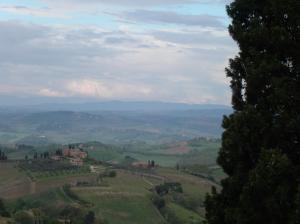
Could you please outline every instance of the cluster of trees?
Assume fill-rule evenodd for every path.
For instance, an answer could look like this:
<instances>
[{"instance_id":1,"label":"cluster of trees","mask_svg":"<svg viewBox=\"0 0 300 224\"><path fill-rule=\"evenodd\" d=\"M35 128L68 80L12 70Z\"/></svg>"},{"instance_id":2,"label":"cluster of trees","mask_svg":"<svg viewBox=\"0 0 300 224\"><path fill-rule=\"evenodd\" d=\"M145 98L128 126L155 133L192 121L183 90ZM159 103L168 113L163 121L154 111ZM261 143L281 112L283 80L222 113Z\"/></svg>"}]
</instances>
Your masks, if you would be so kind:
<instances>
[{"instance_id":1,"label":"cluster of trees","mask_svg":"<svg viewBox=\"0 0 300 224\"><path fill-rule=\"evenodd\" d=\"M49 159L52 153L48 152L50 151L44 151L46 152L39 153L35 151L33 155L33 159L35 160L40 159ZM56 151L55 149L54 155L59 156L63 156L63 150L61 149L57 149ZM68 148L71 149L76 149L76 145L68 145ZM20 145L20 147L26 147L33 150L34 149L33 147L24 145ZM27 154L25 157L25 160L28 160L29 156Z\"/></svg>"},{"instance_id":2,"label":"cluster of trees","mask_svg":"<svg viewBox=\"0 0 300 224\"><path fill-rule=\"evenodd\" d=\"M78 208L73 207L69 206L70 207L65 207L60 213L59 217L55 218L49 216L43 212L39 209L31 209L30 211L22 210L16 212L13 216L10 216L14 222L22 224L45 223L61 223L70 224L82 223L87 224L92 224L96 222L96 219L95 214L93 211L89 211L89 212L85 214Z\"/></svg>"},{"instance_id":3,"label":"cluster of trees","mask_svg":"<svg viewBox=\"0 0 300 224\"><path fill-rule=\"evenodd\" d=\"M234 40L238 43L240 50L238 56L230 60L230 64L226 71L231 80L233 114L224 118L223 123L224 132L222 138L222 145L218 158L218 163L227 174L227 178L222 181L222 189L219 193L215 188L206 200L207 220L209 224L262 224L266 223L279 224L300 224L300 214L300 61L300 7L299 0L235 0L227 7L227 11L232 20L229 31Z\"/></svg>"},{"instance_id":4,"label":"cluster of trees","mask_svg":"<svg viewBox=\"0 0 300 224\"><path fill-rule=\"evenodd\" d=\"M148 167L150 168L154 168L155 166L155 161L153 160L148 160Z\"/></svg>"},{"instance_id":5,"label":"cluster of trees","mask_svg":"<svg viewBox=\"0 0 300 224\"><path fill-rule=\"evenodd\" d=\"M161 196L168 194L170 190L171 191L181 193L183 193L183 189L182 188L181 183L173 182L169 182L159 185L158 184L155 188L156 193Z\"/></svg>"},{"instance_id":6,"label":"cluster of trees","mask_svg":"<svg viewBox=\"0 0 300 224\"><path fill-rule=\"evenodd\" d=\"M3 152L0 148L0 161L6 161L8 158L4 151Z\"/></svg>"},{"instance_id":7,"label":"cluster of trees","mask_svg":"<svg viewBox=\"0 0 300 224\"><path fill-rule=\"evenodd\" d=\"M79 167L72 165L68 163L62 163L58 161L50 160L34 160L30 163L26 162L20 162L19 165L20 168L26 170L33 172L39 172L54 171L58 171L56 172L62 171L79 170ZM82 167L82 169L84 168L86 167Z\"/></svg>"},{"instance_id":8,"label":"cluster of trees","mask_svg":"<svg viewBox=\"0 0 300 224\"><path fill-rule=\"evenodd\" d=\"M196 217L189 217L187 221L186 217L182 213L177 210L170 209L170 206L174 205L180 208L194 211L194 212L199 214L199 209L203 204L196 198L191 198L184 194L183 195L183 190L181 184L177 182L168 182L163 184L155 186L153 194L151 199L154 206L158 209L162 216L166 219L167 223L175 224L190 223L199 224L203 221Z\"/></svg>"},{"instance_id":9,"label":"cluster of trees","mask_svg":"<svg viewBox=\"0 0 300 224\"><path fill-rule=\"evenodd\" d=\"M48 224L46 223L56 224L60 223L73 224L82 223L86 224L101 223L105 223L104 221L96 217L94 211L86 210L87 206L85 204L81 206L70 204L66 204L56 209L52 206L51 212L49 212L49 204L40 203L43 199L39 201L32 203L23 199L18 199L13 205L9 206L9 211L5 206L4 201L0 199L0 217L5 217L10 218L10 223L28 224L39 223ZM80 200L77 195L76 195L71 191L69 186L65 186L63 189L67 195L67 196L72 198L72 200L75 200L81 205L86 202Z\"/></svg>"},{"instance_id":10,"label":"cluster of trees","mask_svg":"<svg viewBox=\"0 0 300 224\"><path fill-rule=\"evenodd\" d=\"M46 152L38 153L39 152L34 152L33 157L34 160L43 159L48 159L50 158L50 154L47 150ZM29 156L27 155L26 154L24 159L27 160L29 159Z\"/></svg>"},{"instance_id":11,"label":"cluster of trees","mask_svg":"<svg viewBox=\"0 0 300 224\"><path fill-rule=\"evenodd\" d=\"M68 147L70 149L76 149L76 145L69 144Z\"/></svg>"},{"instance_id":12,"label":"cluster of trees","mask_svg":"<svg viewBox=\"0 0 300 224\"><path fill-rule=\"evenodd\" d=\"M60 219L63 220L64 220L64 222L68 224L77 223L92 224L96 222L96 217L94 212L92 211L87 211L89 212L85 214L81 214L82 212L79 208L71 206L66 206L60 213Z\"/></svg>"},{"instance_id":13,"label":"cluster of trees","mask_svg":"<svg viewBox=\"0 0 300 224\"><path fill-rule=\"evenodd\" d=\"M169 183L165 183L160 185L155 186L154 190L155 192L155 193L152 198L152 201L155 206L160 210L164 208L166 204L164 197L165 196L169 194L171 192L178 193L180 194L184 192L180 183L172 182ZM177 196L176 198L178 198Z\"/></svg>"},{"instance_id":14,"label":"cluster of trees","mask_svg":"<svg viewBox=\"0 0 300 224\"><path fill-rule=\"evenodd\" d=\"M50 153L47 151L39 154L38 152L34 152L33 159L35 159L35 160L40 158L41 159L49 159L50 157ZM27 154L25 157L26 161L28 158Z\"/></svg>"},{"instance_id":15,"label":"cluster of trees","mask_svg":"<svg viewBox=\"0 0 300 224\"><path fill-rule=\"evenodd\" d=\"M58 156L63 156L63 152L62 149L58 149L55 151L55 155Z\"/></svg>"},{"instance_id":16,"label":"cluster of trees","mask_svg":"<svg viewBox=\"0 0 300 224\"><path fill-rule=\"evenodd\" d=\"M50 156L54 154L54 155L59 156L63 156L63 151L62 149L58 149L56 150L54 151L56 152L51 152L51 153L48 151L44 151L46 152L39 153L35 151L33 155L33 159L46 159L50 158ZM76 149L76 146L74 145L68 145L69 149ZM27 154L25 157L25 159L26 161L29 157ZM82 149L79 150L83 151Z\"/></svg>"},{"instance_id":17,"label":"cluster of trees","mask_svg":"<svg viewBox=\"0 0 300 224\"><path fill-rule=\"evenodd\" d=\"M99 174L97 178L97 182L102 182L105 177L113 178L117 176L117 172L114 170L105 170L105 171Z\"/></svg>"}]
</instances>

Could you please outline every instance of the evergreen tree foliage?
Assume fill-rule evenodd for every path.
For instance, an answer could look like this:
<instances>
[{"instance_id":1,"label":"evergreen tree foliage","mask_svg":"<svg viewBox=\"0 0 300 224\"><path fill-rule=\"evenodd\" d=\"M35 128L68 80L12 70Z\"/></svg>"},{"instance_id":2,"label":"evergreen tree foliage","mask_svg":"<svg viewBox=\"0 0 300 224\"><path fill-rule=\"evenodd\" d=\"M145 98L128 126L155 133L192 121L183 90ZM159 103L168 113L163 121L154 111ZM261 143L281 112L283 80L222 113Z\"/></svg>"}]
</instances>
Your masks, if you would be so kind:
<instances>
[{"instance_id":1,"label":"evergreen tree foliage","mask_svg":"<svg viewBox=\"0 0 300 224\"><path fill-rule=\"evenodd\" d=\"M93 211L89 211L87 215L85 216L84 221L85 224L93 224L95 221L95 213Z\"/></svg>"},{"instance_id":2,"label":"evergreen tree foliage","mask_svg":"<svg viewBox=\"0 0 300 224\"><path fill-rule=\"evenodd\" d=\"M218 158L218 164L222 166L228 177L222 181L222 188L219 193L215 188L206 200L207 220L209 224L246 224L250 223L289 224L299 223L300 211L300 92L300 0L234 0L227 8L228 15L232 18L232 23L229 27L229 31L232 37L238 44L240 51L236 57L230 60L229 66L226 70L227 75L231 80L233 114L224 118L223 123L224 132L222 138L222 145Z\"/></svg>"},{"instance_id":3,"label":"evergreen tree foliage","mask_svg":"<svg viewBox=\"0 0 300 224\"><path fill-rule=\"evenodd\" d=\"M0 197L0 217L10 217L10 213L6 210L6 208L2 199Z\"/></svg>"}]
</instances>

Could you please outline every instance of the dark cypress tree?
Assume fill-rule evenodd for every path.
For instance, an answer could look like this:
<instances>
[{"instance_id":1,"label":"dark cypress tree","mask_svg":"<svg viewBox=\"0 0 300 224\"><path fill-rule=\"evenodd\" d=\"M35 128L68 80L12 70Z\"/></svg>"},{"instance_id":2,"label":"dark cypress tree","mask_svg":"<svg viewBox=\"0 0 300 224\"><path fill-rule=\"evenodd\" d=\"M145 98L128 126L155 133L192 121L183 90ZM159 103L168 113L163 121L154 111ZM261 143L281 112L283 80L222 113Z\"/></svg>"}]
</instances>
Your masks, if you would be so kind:
<instances>
[{"instance_id":1,"label":"dark cypress tree","mask_svg":"<svg viewBox=\"0 0 300 224\"><path fill-rule=\"evenodd\" d=\"M300 189L300 0L234 0L227 8L228 15L232 18L232 23L228 29L232 37L238 44L240 49L238 56L231 60L226 72L231 79L233 114L224 118L223 123L224 132L222 138L222 145L218 158L218 164L222 166L228 177L222 181L222 189L218 192L215 188L206 200L207 220L209 224L257 224L263 223L276 224L294 224L299 223L300 205L299 201Z\"/></svg>"},{"instance_id":2,"label":"dark cypress tree","mask_svg":"<svg viewBox=\"0 0 300 224\"><path fill-rule=\"evenodd\" d=\"M93 224L95 221L95 213L93 211L89 211L87 215L85 216L84 221L85 224Z\"/></svg>"},{"instance_id":3,"label":"dark cypress tree","mask_svg":"<svg viewBox=\"0 0 300 224\"><path fill-rule=\"evenodd\" d=\"M10 217L10 213L6 210L4 203L0 197L0 218L1 216L4 217Z\"/></svg>"},{"instance_id":4,"label":"dark cypress tree","mask_svg":"<svg viewBox=\"0 0 300 224\"><path fill-rule=\"evenodd\" d=\"M38 159L38 153L36 152L34 152L34 156L33 157L35 160Z\"/></svg>"}]
</instances>

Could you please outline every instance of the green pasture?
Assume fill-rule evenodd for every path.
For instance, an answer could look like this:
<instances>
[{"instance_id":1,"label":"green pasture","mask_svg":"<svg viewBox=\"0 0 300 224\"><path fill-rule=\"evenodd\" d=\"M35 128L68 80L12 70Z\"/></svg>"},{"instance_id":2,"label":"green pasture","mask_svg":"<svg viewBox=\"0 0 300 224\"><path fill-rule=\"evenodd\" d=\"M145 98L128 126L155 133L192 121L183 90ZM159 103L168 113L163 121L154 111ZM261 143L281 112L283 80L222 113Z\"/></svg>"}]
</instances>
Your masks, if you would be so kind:
<instances>
[{"instance_id":1,"label":"green pasture","mask_svg":"<svg viewBox=\"0 0 300 224\"><path fill-rule=\"evenodd\" d=\"M150 192L149 189L152 187L149 183L151 178L146 181L140 175L134 175L124 171L117 172L117 177L113 178L104 178L102 182L103 186L95 187L77 187L72 189L79 197L93 205L92 210L101 218L108 221L108 223L113 224L122 223L127 224L131 223L135 224L144 223L154 224L164 223L164 220L152 203L149 196Z\"/></svg>"},{"instance_id":2,"label":"green pasture","mask_svg":"<svg viewBox=\"0 0 300 224\"><path fill-rule=\"evenodd\" d=\"M167 220L171 222L169 223L191 224L201 224L204 220L200 215L193 211L187 209L177 204L173 203L167 203L166 208L165 206L164 211L169 219Z\"/></svg>"}]
</instances>

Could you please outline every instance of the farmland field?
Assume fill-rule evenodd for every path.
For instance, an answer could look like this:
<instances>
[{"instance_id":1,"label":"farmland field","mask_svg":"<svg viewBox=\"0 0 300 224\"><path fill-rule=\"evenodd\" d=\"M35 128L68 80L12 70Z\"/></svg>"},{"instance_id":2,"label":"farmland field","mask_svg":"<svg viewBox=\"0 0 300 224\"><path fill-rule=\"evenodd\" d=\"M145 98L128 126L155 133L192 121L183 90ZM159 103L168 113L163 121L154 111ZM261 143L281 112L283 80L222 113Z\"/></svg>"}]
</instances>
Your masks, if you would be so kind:
<instances>
[{"instance_id":1,"label":"farmland field","mask_svg":"<svg viewBox=\"0 0 300 224\"><path fill-rule=\"evenodd\" d=\"M82 214L89 211L95 212L97 220L101 220L111 224L124 223L154 223L167 223L164 215L178 211L185 215L180 218L190 217L194 220L201 220L204 215L202 207L204 196L213 184L207 180L199 178L171 168L160 168L154 171L152 176L146 173L119 169L117 171L116 177L112 178L106 177L102 179L99 184L93 184L89 186L72 186L71 190L77 197L69 196L64 189L65 185L77 182L88 183L96 183L97 176L91 173L83 174L78 173L72 174L56 175L45 178L31 180L27 173L19 169L17 165L13 163L0 163L1 168L0 191L0 196L6 200L8 207L12 209L21 205L20 209L28 210L38 208L45 212L52 204L56 209L50 209L49 212L58 218L61 214L56 210L77 206ZM159 211L152 202L153 188L164 183L166 181L170 182L175 181L181 183L183 190L182 197L187 201L196 200L196 212L183 207L175 202L171 199L166 199L166 206L163 211ZM187 219L182 223L188 223Z\"/></svg>"},{"instance_id":2,"label":"farmland field","mask_svg":"<svg viewBox=\"0 0 300 224\"><path fill-rule=\"evenodd\" d=\"M6 206L10 213L16 216L21 212L33 218L37 212L47 220L50 214L53 219L69 219L76 223L82 223L85 216L90 213L94 214L97 222L110 224L127 223L137 224L144 223L148 224L179 223L185 224L194 223L201 223L205 215L203 203L207 192L214 186L218 188L218 183L224 175L216 164L215 160L220 143L218 140L201 138L188 141L175 142L168 144L153 145L139 142L122 146L118 145L108 145L97 142L79 143L73 144L72 147L79 147L88 154L88 158L84 160L84 165L78 167L70 164L67 158L56 161L49 158L43 158L43 153L55 154L62 149L59 145L36 146L18 145L11 147L2 147L9 158L16 162L0 162L0 198L4 199ZM171 189L162 194L157 191L173 184L180 186L178 191ZM152 167L134 167L133 163L149 164L150 160L156 165Z\"/></svg>"},{"instance_id":3,"label":"farmland field","mask_svg":"<svg viewBox=\"0 0 300 224\"><path fill-rule=\"evenodd\" d=\"M163 223L163 219L152 203L148 195L151 187L142 177L123 172L118 172L117 178L109 179L105 180L105 187L79 188L74 188L74 190L80 197L94 205L93 210L103 218L112 224L117 223Z\"/></svg>"}]
</instances>

